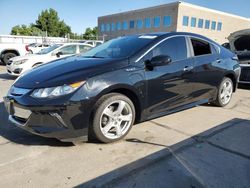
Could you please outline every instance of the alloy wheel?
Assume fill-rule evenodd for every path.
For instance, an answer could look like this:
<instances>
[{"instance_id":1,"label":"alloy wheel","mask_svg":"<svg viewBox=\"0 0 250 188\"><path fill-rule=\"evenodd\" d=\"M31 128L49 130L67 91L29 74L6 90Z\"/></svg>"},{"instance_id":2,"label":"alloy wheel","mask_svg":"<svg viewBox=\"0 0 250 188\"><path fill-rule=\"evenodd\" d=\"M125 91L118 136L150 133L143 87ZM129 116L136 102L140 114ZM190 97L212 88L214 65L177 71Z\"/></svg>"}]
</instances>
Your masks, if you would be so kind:
<instances>
[{"instance_id":1,"label":"alloy wheel","mask_svg":"<svg viewBox=\"0 0 250 188\"><path fill-rule=\"evenodd\" d=\"M106 138L111 139L117 139L125 135L132 125L133 117L132 109L128 103L122 100L118 100L109 104L103 111L100 120L100 128L102 133Z\"/></svg>"},{"instance_id":2,"label":"alloy wheel","mask_svg":"<svg viewBox=\"0 0 250 188\"><path fill-rule=\"evenodd\" d=\"M233 87L232 82L228 81L224 82L220 92L220 97L221 101L223 104L224 105L228 104L230 102L232 95L233 91Z\"/></svg>"}]
</instances>

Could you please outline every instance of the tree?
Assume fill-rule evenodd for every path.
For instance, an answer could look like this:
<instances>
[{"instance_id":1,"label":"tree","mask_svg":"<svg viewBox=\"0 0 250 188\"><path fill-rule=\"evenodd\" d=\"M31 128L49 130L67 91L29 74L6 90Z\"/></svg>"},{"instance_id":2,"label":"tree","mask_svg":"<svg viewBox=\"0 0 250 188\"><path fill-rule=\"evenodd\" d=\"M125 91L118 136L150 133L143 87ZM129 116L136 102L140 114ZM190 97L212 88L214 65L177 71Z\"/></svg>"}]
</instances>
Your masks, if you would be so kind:
<instances>
[{"instance_id":1,"label":"tree","mask_svg":"<svg viewBox=\"0 0 250 188\"><path fill-rule=\"evenodd\" d=\"M86 28L84 35L84 39L88 39L86 40L92 39L96 39L97 35L98 29L97 27L92 28L94 29L90 28Z\"/></svg>"},{"instance_id":2,"label":"tree","mask_svg":"<svg viewBox=\"0 0 250 188\"><path fill-rule=\"evenodd\" d=\"M41 14L39 14L38 18L36 21L36 27L43 31L47 31L48 36L57 37L64 37L69 33L71 33L71 29L63 20L61 21L58 16L58 14L55 10L50 8L48 11L47 9L41 12Z\"/></svg>"},{"instance_id":3,"label":"tree","mask_svg":"<svg viewBox=\"0 0 250 188\"><path fill-rule=\"evenodd\" d=\"M26 36L31 34L31 32L30 28L25 25L17 25L13 27L11 31L11 34L14 35L26 35Z\"/></svg>"},{"instance_id":4,"label":"tree","mask_svg":"<svg viewBox=\"0 0 250 188\"><path fill-rule=\"evenodd\" d=\"M11 35L17 35L32 36L39 36L39 35L41 36L42 35L42 31L36 27L32 24L30 26L22 25L18 25L13 27L11 31Z\"/></svg>"}]
</instances>

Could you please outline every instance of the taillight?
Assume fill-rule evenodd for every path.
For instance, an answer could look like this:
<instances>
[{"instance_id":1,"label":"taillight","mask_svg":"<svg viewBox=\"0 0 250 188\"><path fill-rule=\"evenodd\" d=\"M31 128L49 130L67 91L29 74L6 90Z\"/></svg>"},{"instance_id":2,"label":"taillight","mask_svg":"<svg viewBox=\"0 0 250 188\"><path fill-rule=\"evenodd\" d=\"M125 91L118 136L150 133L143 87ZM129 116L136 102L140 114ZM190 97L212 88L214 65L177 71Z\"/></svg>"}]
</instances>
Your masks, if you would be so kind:
<instances>
[{"instance_id":1,"label":"taillight","mask_svg":"<svg viewBox=\"0 0 250 188\"><path fill-rule=\"evenodd\" d=\"M232 57L232 61L233 60L239 61L238 56L236 55Z\"/></svg>"},{"instance_id":2,"label":"taillight","mask_svg":"<svg viewBox=\"0 0 250 188\"><path fill-rule=\"evenodd\" d=\"M28 47L30 46L26 45L25 47L26 51L30 51Z\"/></svg>"}]
</instances>

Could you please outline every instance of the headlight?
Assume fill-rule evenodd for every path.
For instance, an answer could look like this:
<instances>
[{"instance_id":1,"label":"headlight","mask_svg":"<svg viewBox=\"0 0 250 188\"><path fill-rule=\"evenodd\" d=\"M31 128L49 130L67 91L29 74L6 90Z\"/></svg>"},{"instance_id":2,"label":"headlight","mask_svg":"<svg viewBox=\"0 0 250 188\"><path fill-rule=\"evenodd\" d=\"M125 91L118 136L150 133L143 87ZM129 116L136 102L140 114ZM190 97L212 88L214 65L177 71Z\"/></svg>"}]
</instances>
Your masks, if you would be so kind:
<instances>
[{"instance_id":1,"label":"headlight","mask_svg":"<svg viewBox=\"0 0 250 188\"><path fill-rule=\"evenodd\" d=\"M13 64L15 65L19 65L24 63L29 59L24 59L22 60L14 61Z\"/></svg>"},{"instance_id":2,"label":"headlight","mask_svg":"<svg viewBox=\"0 0 250 188\"><path fill-rule=\"evenodd\" d=\"M61 96L69 94L73 92L85 83L85 81L81 81L83 82L72 83L74 84L60 86L47 88L36 89L32 92L31 96L35 98L52 98Z\"/></svg>"}]
</instances>

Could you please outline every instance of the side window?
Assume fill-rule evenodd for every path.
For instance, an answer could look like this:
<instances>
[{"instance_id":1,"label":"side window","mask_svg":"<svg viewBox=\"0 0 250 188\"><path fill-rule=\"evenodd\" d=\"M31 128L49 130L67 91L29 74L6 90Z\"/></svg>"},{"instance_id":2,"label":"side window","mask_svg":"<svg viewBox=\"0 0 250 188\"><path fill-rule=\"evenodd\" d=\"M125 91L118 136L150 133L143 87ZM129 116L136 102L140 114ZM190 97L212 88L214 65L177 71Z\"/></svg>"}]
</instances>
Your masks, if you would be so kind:
<instances>
[{"instance_id":1,"label":"side window","mask_svg":"<svg viewBox=\"0 0 250 188\"><path fill-rule=\"evenodd\" d=\"M220 52L220 51L219 47L213 44L210 44L212 52L212 54L219 54Z\"/></svg>"},{"instance_id":2,"label":"side window","mask_svg":"<svg viewBox=\"0 0 250 188\"><path fill-rule=\"evenodd\" d=\"M80 53L83 53L91 49L91 47L89 46L83 45L79 45L79 49Z\"/></svg>"},{"instance_id":3,"label":"side window","mask_svg":"<svg viewBox=\"0 0 250 188\"><path fill-rule=\"evenodd\" d=\"M76 54L76 45L71 45L63 47L58 51L62 52L63 56L64 55Z\"/></svg>"},{"instance_id":4,"label":"side window","mask_svg":"<svg viewBox=\"0 0 250 188\"><path fill-rule=\"evenodd\" d=\"M209 43L198 39L191 39L192 44L194 52L194 55L197 56L211 54L212 52L211 53L211 48Z\"/></svg>"},{"instance_id":5,"label":"side window","mask_svg":"<svg viewBox=\"0 0 250 188\"><path fill-rule=\"evenodd\" d=\"M182 60L187 58L187 50L185 37L174 37L169 39L168 39L160 44L151 51L151 56L154 57L160 55L167 55L174 61Z\"/></svg>"}]
</instances>

